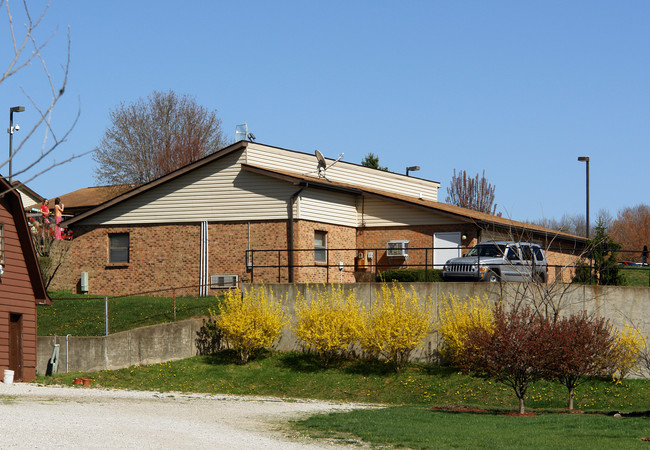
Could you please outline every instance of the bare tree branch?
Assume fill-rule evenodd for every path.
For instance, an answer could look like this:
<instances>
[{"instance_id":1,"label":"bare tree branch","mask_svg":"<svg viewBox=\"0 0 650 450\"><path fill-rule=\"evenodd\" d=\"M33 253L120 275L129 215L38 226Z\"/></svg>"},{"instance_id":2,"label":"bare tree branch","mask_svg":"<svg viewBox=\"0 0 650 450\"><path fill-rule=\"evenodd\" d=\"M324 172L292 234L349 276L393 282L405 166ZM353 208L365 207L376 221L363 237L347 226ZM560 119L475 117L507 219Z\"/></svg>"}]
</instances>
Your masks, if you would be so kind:
<instances>
[{"instance_id":1,"label":"bare tree branch","mask_svg":"<svg viewBox=\"0 0 650 450\"><path fill-rule=\"evenodd\" d=\"M40 129L44 130L43 138L39 155L20 169L13 172L11 176L24 174L41 163L65 142L76 125L80 115L80 108L69 127L59 136L52 126L52 116L56 106L65 92L67 86L71 56L71 40L69 27L67 34L67 53L63 69L63 76L61 82L55 82L41 51L55 38L56 30L43 42L39 43L36 38L35 33L43 21L51 5L51 1L42 9L34 22L26 0L22 1L25 17L27 22L24 27L24 37L18 38L9 0L2 0L0 6L4 1L12 41L13 57L0 79L0 83L15 75L35 61L39 61L44 76L50 92L50 100L45 106L41 106L32 95L31 96L23 86L19 87L30 103L32 109L38 113L38 119L27 132L23 134L23 138L12 150L11 155L0 164L0 168L6 165L15 158ZM54 168L94 151L94 150L78 155L73 155L58 163L54 161L24 182L30 181Z\"/></svg>"},{"instance_id":2,"label":"bare tree branch","mask_svg":"<svg viewBox=\"0 0 650 450\"><path fill-rule=\"evenodd\" d=\"M195 99L187 95L179 96L174 91L162 92L155 91L145 99L141 98L137 102L129 104L122 103L110 113L111 127L107 129L94 158L98 165L95 171L97 180L111 184L141 184L151 181L201 158L222 148L226 143L221 127L221 122L216 113L196 103Z\"/></svg>"},{"instance_id":3,"label":"bare tree branch","mask_svg":"<svg viewBox=\"0 0 650 450\"><path fill-rule=\"evenodd\" d=\"M38 28L50 7L51 0L41 12L37 21L33 23L26 0L23 0L23 5L29 22L25 26L26 34L19 44L16 38L13 17L11 13L9 1L6 2L6 8L9 26L12 39L12 44L14 52L13 58L4 73L0 79L0 83L12 76L31 63L36 58L40 55L41 50L47 46L55 33L41 44L36 46L35 51L29 56L21 62L21 58L24 54L27 43L34 40L32 37L36 29Z\"/></svg>"},{"instance_id":4,"label":"bare tree branch","mask_svg":"<svg viewBox=\"0 0 650 450\"><path fill-rule=\"evenodd\" d=\"M448 195L446 199L447 203L489 214L495 214L497 205L494 203L495 197L495 187L490 184L485 177L485 170L480 178L478 173L474 178L468 177L466 170L461 170L457 176L455 168L449 187L447 189Z\"/></svg>"}]
</instances>

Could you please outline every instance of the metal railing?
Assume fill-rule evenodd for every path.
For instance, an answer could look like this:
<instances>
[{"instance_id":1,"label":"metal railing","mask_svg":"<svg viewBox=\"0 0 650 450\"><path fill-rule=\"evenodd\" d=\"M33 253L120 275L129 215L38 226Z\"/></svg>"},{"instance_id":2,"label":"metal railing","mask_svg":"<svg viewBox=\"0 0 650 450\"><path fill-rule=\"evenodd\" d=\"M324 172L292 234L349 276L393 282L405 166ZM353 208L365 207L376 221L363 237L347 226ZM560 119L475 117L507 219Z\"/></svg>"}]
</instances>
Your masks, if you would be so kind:
<instances>
[{"instance_id":1,"label":"metal railing","mask_svg":"<svg viewBox=\"0 0 650 450\"><path fill-rule=\"evenodd\" d=\"M460 256L465 255L471 247L461 246L455 247L409 247L405 256L390 256L390 249L375 247L358 248L298 249L256 249L246 250L246 265L251 283L265 281L289 282L293 280L292 270L297 269L312 269L323 273L324 282L339 281L333 278L337 272L349 274L362 272L374 274L390 269L423 269L426 275L429 270L441 270L447 261L434 261L435 251L458 251ZM620 268L635 267L648 272L650 286L650 266L637 262L630 262L630 260L642 260L642 250L617 250L621 263ZM545 248L548 257L549 252L557 253L585 261L592 267L590 256L587 250L570 249L557 247ZM568 270L574 272L580 266L574 263L568 264L558 264L548 263L548 272L554 271L558 272ZM324 253L325 259L318 258Z\"/></svg>"}]
</instances>

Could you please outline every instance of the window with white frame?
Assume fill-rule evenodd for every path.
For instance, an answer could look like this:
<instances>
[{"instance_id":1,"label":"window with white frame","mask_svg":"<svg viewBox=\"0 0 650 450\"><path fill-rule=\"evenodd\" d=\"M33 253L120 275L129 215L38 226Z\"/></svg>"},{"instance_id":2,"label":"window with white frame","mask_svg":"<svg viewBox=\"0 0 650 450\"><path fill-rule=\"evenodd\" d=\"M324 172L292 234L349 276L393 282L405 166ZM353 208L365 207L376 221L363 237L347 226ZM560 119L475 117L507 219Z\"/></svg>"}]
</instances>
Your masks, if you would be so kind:
<instances>
[{"instance_id":1,"label":"window with white frame","mask_svg":"<svg viewBox=\"0 0 650 450\"><path fill-rule=\"evenodd\" d=\"M120 263L129 263L129 233L112 233L108 235L109 239L109 263L113 264Z\"/></svg>"},{"instance_id":2,"label":"window with white frame","mask_svg":"<svg viewBox=\"0 0 650 450\"><path fill-rule=\"evenodd\" d=\"M316 262L327 263L327 232L315 230L314 235L314 258Z\"/></svg>"}]
</instances>

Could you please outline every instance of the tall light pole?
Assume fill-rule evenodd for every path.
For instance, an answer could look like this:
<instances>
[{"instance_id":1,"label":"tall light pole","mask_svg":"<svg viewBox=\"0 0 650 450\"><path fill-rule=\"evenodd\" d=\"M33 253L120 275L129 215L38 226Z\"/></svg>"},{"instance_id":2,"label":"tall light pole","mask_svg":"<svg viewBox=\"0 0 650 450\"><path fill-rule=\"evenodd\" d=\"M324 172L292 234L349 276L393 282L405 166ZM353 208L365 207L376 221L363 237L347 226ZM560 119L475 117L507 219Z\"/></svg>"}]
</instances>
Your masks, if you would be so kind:
<instances>
[{"instance_id":1,"label":"tall light pole","mask_svg":"<svg viewBox=\"0 0 650 450\"><path fill-rule=\"evenodd\" d=\"M586 215L585 234L588 239L589 237L589 231L590 227L589 216L589 163L590 159L589 156L578 156L578 161L586 163Z\"/></svg>"},{"instance_id":2,"label":"tall light pole","mask_svg":"<svg viewBox=\"0 0 650 450\"><path fill-rule=\"evenodd\" d=\"M8 180L11 184L12 178L12 170L13 150L12 145L13 147L13 136L14 132L19 130L19 125L13 126L13 116L14 112L21 112L25 111L25 106L15 106L10 108L10 126L7 130L9 137L9 173Z\"/></svg>"}]
</instances>

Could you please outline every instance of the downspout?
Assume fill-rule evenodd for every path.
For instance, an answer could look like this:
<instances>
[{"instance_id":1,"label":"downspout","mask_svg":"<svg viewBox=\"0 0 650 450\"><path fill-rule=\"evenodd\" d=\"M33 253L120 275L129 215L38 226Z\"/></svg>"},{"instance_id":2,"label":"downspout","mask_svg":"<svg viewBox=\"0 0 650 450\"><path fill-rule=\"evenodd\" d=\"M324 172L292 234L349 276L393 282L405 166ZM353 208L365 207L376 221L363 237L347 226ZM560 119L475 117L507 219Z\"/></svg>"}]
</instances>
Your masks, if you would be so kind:
<instances>
[{"instance_id":1,"label":"downspout","mask_svg":"<svg viewBox=\"0 0 650 450\"><path fill-rule=\"evenodd\" d=\"M293 208L296 200L303 190L308 187L308 182L302 182L302 187L291 196L288 203L288 213L287 234L288 232L287 240L288 260L288 264L289 274L288 272L289 284L294 282L294 231L293 222L294 218L293 213Z\"/></svg>"},{"instance_id":2,"label":"downspout","mask_svg":"<svg viewBox=\"0 0 650 450\"><path fill-rule=\"evenodd\" d=\"M209 260L209 240L208 233L209 233L207 220L200 222L200 265L199 288L199 294L204 296L208 294L209 272L208 262Z\"/></svg>"}]
</instances>

